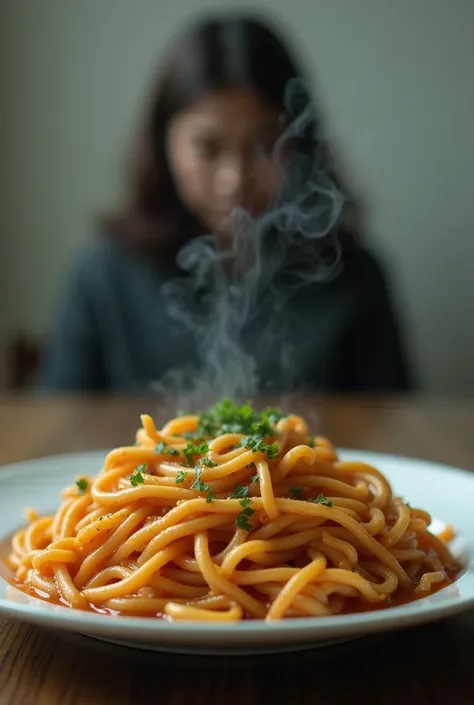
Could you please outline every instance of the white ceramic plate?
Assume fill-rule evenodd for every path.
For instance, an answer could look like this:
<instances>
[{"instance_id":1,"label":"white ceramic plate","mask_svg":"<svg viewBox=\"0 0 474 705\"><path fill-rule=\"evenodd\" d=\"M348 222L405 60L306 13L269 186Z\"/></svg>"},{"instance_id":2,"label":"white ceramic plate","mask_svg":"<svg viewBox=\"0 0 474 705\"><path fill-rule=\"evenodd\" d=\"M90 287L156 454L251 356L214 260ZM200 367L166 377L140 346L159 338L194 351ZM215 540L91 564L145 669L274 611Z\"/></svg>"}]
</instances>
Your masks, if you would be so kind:
<instances>
[{"instance_id":1,"label":"white ceramic plate","mask_svg":"<svg viewBox=\"0 0 474 705\"><path fill-rule=\"evenodd\" d=\"M474 474L427 462L379 454L355 451L340 451L341 458L363 460L374 465L387 475L396 493L402 495L413 505L424 508L440 521L452 523L460 536L453 548L468 561L468 568L454 584L432 595L405 605L367 613L316 618L289 619L275 624L253 621L228 625L188 623L173 623L148 618L108 616L77 611L29 597L8 584L8 570L0 560L0 610L4 615L54 628L59 628L118 643L159 650L200 653L242 653L273 652L322 646L334 641L361 636L374 632L423 623L457 613L474 606L474 513L472 503L474 496ZM25 507L33 506L41 513L51 513L60 502L60 489L71 482L78 473L95 474L101 467L106 451L43 458L0 468L0 551L3 556L8 552L10 534L24 522L23 513Z\"/></svg>"}]
</instances>

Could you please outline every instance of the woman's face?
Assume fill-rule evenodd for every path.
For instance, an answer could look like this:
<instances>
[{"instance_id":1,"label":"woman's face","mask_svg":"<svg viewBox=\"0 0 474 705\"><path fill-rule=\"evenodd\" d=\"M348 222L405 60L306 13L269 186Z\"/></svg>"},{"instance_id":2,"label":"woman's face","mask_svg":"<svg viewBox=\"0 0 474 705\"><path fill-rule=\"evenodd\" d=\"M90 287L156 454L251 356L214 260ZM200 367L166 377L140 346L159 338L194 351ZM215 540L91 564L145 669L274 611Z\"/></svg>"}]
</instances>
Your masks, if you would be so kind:
<instances>
[{"instance_id":1,"label":"woman's face","mask_svg":"<svg viewBox=\"0 0 474 705\"><path fill-rule=\"evenodd\" d=\"M281 126L278 112L263 101L251 88L235 88L215 93L203 98L189 109L180 113L171 121L167 136L167 156L170 168L179 196L190 211L212 232L231 235L232 231L232 212L237 206L257 217L267 209L278 184L280 170L272 157L275 142L281 133Z\"/></svg>"}]
</instances>

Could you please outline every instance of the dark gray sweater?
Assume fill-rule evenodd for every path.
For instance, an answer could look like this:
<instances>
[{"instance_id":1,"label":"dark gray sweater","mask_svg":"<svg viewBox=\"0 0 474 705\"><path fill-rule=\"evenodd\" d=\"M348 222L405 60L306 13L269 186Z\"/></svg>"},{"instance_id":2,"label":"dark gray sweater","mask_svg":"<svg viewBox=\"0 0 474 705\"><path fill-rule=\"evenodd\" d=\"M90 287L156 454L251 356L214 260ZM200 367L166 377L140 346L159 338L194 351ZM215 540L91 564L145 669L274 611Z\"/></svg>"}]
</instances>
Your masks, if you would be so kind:
<instances>
[{"instance_id":1,"label":"dark gray sweater","mask_svg":"<svg viewBox=\"0 0 474 705\"><path fill-rule=\"evenodd\" d=\"M94 244L70 272L57 312L42 379L42 387L48 391L108 390L116 392L143 393L150 389L150 382L161 379L169 369L188 363L201 364L195 357L196 347L190 333L169 318L161 289L162 285L172 274L133 256L120 243L104 240ZM255 321L242 332L242 345L255 355L261 391L392 392L408 390L411 385L405 362L397 324L384 275L374 257L361 247L352 247L345 255L344 268L339 276L326 284L302 288L288 303L282 314L281 338L277 344L284 346L286 339L298 342L292 362L296 371L290 382L270 352L255 344L265 320Z\"/></svg>"}]
</instances>

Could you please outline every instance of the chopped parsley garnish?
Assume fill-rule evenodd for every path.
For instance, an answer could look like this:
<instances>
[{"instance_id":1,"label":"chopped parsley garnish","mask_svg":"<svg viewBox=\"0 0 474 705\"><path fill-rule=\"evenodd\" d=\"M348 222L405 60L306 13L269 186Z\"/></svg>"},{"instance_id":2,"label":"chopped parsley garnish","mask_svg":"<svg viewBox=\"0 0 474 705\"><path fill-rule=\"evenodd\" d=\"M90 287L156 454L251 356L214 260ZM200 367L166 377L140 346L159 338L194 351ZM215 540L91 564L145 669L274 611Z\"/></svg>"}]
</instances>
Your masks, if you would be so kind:
<instances>
[{"instance_id":1,"label":"chopped parsley garnish","mask_svg":"<svg viewBox=\"0 0 474 705\"><path fill-rule=\"evenodd\" d=\"M235 524L240 528L250 531L252 529L252 525L250 524L249 519L255 512L250 506L252 501L250 497L245 497L239 502L243 510L237 515Z\"/></svg>"},{"instance_id":2,"label":"chopped parsley garnish","mask_svg":"<svg viewBox=\"0 0 474 705\"><path fill-rule=\"evenodd\" d=\"M187 431L182 434L182 436L185 440L192 441L195 443L199 443L205 440L205 439L202 435L198 435L197 431Z\"/></svg>"},{"instance_id":3,"label":"chopped parsley garnish","mask_svg":"<svg viewBox=\"0 0 474 705\"><path fill-rule=\"evenodd\" d=\"M202 457L200 461L201 464L209 468L212 468L217 466L217 463L206 457Z\"/></svg>"},{"instance_id":4,"label":"chopped parsley garnish","mask_svg":"<svg viewBox=\"0 0 474 705\"><path fill-rule=\"evenodd\" d=\"M85 478L81 478L75 482L80 494L84 494L86 491L88 487L88 483L86 479Z\"/></svg>"},{"instance_id":5,"label":"chopped parsley garnish","mask_svg":"<svg viewBox=\"0 0 474 705\"><path fill-rule=\"evenodd\" d=\"M146 463L143 463L136 467L135 472L130 477L130 484L134 487L140 484L144 484L144 479L142 473L147 471L148 467Z\"/></svg>"},{"instance_id":6,"label":"chopped parsley garnish","mask_svg":"<svg viewBox=\"0 0 474 705\"><path fill-rule=\"evenodd\" d=\"M267 455L268 459L272 459L277 457L279 452L279 448L277 444L267 444L259 438L254 436L249 436L241 439L241 446L254 452L261 452Z\"/></svg>"},{"instance_id":7,"label":"chopped parsley garnish","mask_svg":"<svg viewBox=\"0 0 474 705\"><path fill-rule=\"evenodd\" d=\"M235 522L238 527L247 531L249 531L252 529L252 525L249 523L247 515L247 511L249 511L250 510L246 510L244 511L239 513L237 517Z\"/></svg>"},{"instance_id":8,"label":"chopped parsley garnish","mask_svg":"<svg viewBox=\"0 0 474 705\"><path fill-rule=\"evenodd\" d=\"M175 456L179 455L179 451L174 448L168 446L163 442L161 442L156 445L155 450L156 454L166 454Z\"/></svg>"},{"instance_id":9,"label":"chopped parsley garnish","mask_svg":"<svg viewBox=\"0 0 474 705\"><path fill-rule=\"evenodd\" d=\"M210 488L208 486L206 496L206 503L209 503L213 501L214 498L215 500L215 495L214 491Z\"/></svg>"},{"instance_id":10,"label":"chopped parsley garnish","mask_svg":"<svg viewBox=\"0 0 474 705\"><path fill-rule=\"evenodd\" d=\"M249 493L249 487L236 484L233 491L230 495L230 498L235 499L239 499L248 497Z\"/></svg>"},{"instance_id":11,"label":"chopped parsley garnish","mask_svg":"<svg viewBox=\"0 0 474 705\"><path fill-rule=\"evenodd\" d=\"M181 484L186 478L188 474L187 471L183 470L179 470L176 476L176 482L177 484Z\"/></svg>"},{"instance_id":12,"label":"chopped parsley garnish","mask_svg":"<svg viewBox=\"0 0 474 705\"><path fill-rule=\"evenodd\" d=\"M194 472L195 478L195 479L191 486L191 489L202 492L206 491L208 488L206 484L201 480L202 469L197 467Z\"/></svg>"},{"instance_id":13,"label":"chopped parsley garnish","mask_svg":"<svg viewBox=\"0 0 474 705\"><path fill-rule=\"evenodd\" d=\"M252 501L251 498L244 498L240 500L240 504L243 510L237 515L235 523L238 527L243 529L249 531L253 528L251 522L250 524L249 519L255 512L250 506Z\"/></svg>"},{"instance_id":14,"label":"chopped parsley garnish","mask_svg":"<svg viewBox=\"0 0 474 705\"><path fill-rule=\"evenodd\" d=\"M259 480L259 476L260 475L256 474L250 477L250 481L251 485L255 485Z\"/></svg>"},{"instance_id":15,"label":"chopped parsley garnish","mask_svg":"<svg viewBox=\"0 0 474 705\"><path fill-rule=\"evenodd\" d=\"M192 465L195 457L205 454L209 451L209 447L207 441L202 441L201 443L197 444L192 441L188 441L187 445L182 452L186 459L188 465Z\"/></svg>"},{"instance_id":16,"label":"chopped parsley garnish","mask_svg":"<svg viewBox=\"0 0 474 705\"><path fill-rule=\"evenodd\" d=\"M286 414L280 409L276 408L271 408L271 407L263 410L261 413L262 420L272 425L274 425L280 421L281 419L285 418Z\"/></svg>"},{"instance_id":17,"label":"chopped parsley garnish","mask_svg":"<svg viewBox=\"0 0 474 705\"><path fill-rule=\"evenodd\" d=\"M290 492L296 499L301 500L304 489L305 488L301 486L298 486L290 488Z\"/></svg>"},{"instance_id":18,"label":"chopped parsley garnish","mask_svg":"<svg viewBox=\"0 0 474 705\"><path fill-rule=\"evenodd\" d=\"M215 498L215 494L213 490L205 483L201 480L202 468L196 467L194 473L195 479L190 488L199 492L206 492L206 503L210 503Z\"/></svg>"},{"instance_id":19,"label":"chopped parsley garnish","mask_svg":"<svg viewBox=\"0 0 474 705\"><path fill-rule=\"evenodd\" d=\"M316 504L320 504L325 506L332 507L332 501L328 499L325 495L321 494L319 494L317 498L312 500L312 502Z\"/></svg>"},{"instance_id":20,"label":"chopped parsley garnish","mask_svg":"<svg viewBox=\"0 0 474 705\"><path fill-rule=\"evenodd\" d=\"M274 434L274 425L286 415L279 409L266 409L259 414L254 412L249 402L239 406L228 399L212 406L209 411L200 413L197 435L209 438L226 433L235 433L263 438Z\"/></svg>"},{"instance_id":21,"label":"chopped parsley garnish","mask_svg":"<svg viewBox=\"0 0 474 705\"><path fill-rule=\"evenodd\" d=\"M312 434L309 438L308 445L309 447L314 448L316 444L316 437L313 435Z\"/></svg>"}]
</instances>

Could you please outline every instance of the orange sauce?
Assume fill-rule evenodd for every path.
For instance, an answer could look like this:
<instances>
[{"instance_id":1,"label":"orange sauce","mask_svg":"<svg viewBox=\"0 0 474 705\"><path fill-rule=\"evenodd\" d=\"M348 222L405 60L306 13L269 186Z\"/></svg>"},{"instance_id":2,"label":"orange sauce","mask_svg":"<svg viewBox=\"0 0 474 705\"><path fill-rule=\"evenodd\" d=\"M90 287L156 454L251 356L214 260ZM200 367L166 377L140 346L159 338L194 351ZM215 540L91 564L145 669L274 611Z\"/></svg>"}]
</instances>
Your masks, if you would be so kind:
<instances>
[{"instance_id":1,"label":"orange sauce","mask_svg":"<svg viewBox=\"0 0 474 705\"><path fill-rule=\"evenodd\" d=\"M34 587L27 586L15 579L13 579L8 581L15 589L30 597L38 599L56 606L62 606L72 609L70 604L61 597L55 598L51 597L48 593ZM79 609L82 611L106 615L113 615L117 616L119 612L109 609L96 606L88 603L87 607Z\"/></svg>"},{"instance_id":2,"label":"orange sauce","mask_svg":"<svg viewBox=\"0 0 474 705\"><path fill-rule=\"evenodd\" d=\"M400 588L396 595L388 595L386 600L379 603L368 603L363 601L358 598L347 598L346 602L341 614L346 614L370 612L389 609L411 603L432 595L448 587L455 581L448 578L446 580L433 585L429 593L417 592L413 589L409 590Z\"/></svg>"},{"instance_id":3,"label":"orange sauce","mask_svg":"<svg viewBox=\"0 0 474 705\"><path fill-rule=\"evenodd\" d=\"M410 603L436 593L453 584L462 571L458 571L448 577L445 581L435 584L429 593L421 593L414 590L400 589L395 596L389 595L385 601L376 604L365 602L359 598L347 598L340 614L344 615L377 611L388 609ZM71 608L70 604L61 597L55 598L36 588L27 586L13 578L9 580L12 587L29 596L56 605ZM104 615L119 616L129 616L144 617L152 619L169 619L166 615L159 613L152 615L147 612L140 613L134 610L133 612L119 611L89 604L82 611ZM292 617L292 619L299 619L302 617Z\"/></svg>"}]
</instances>

